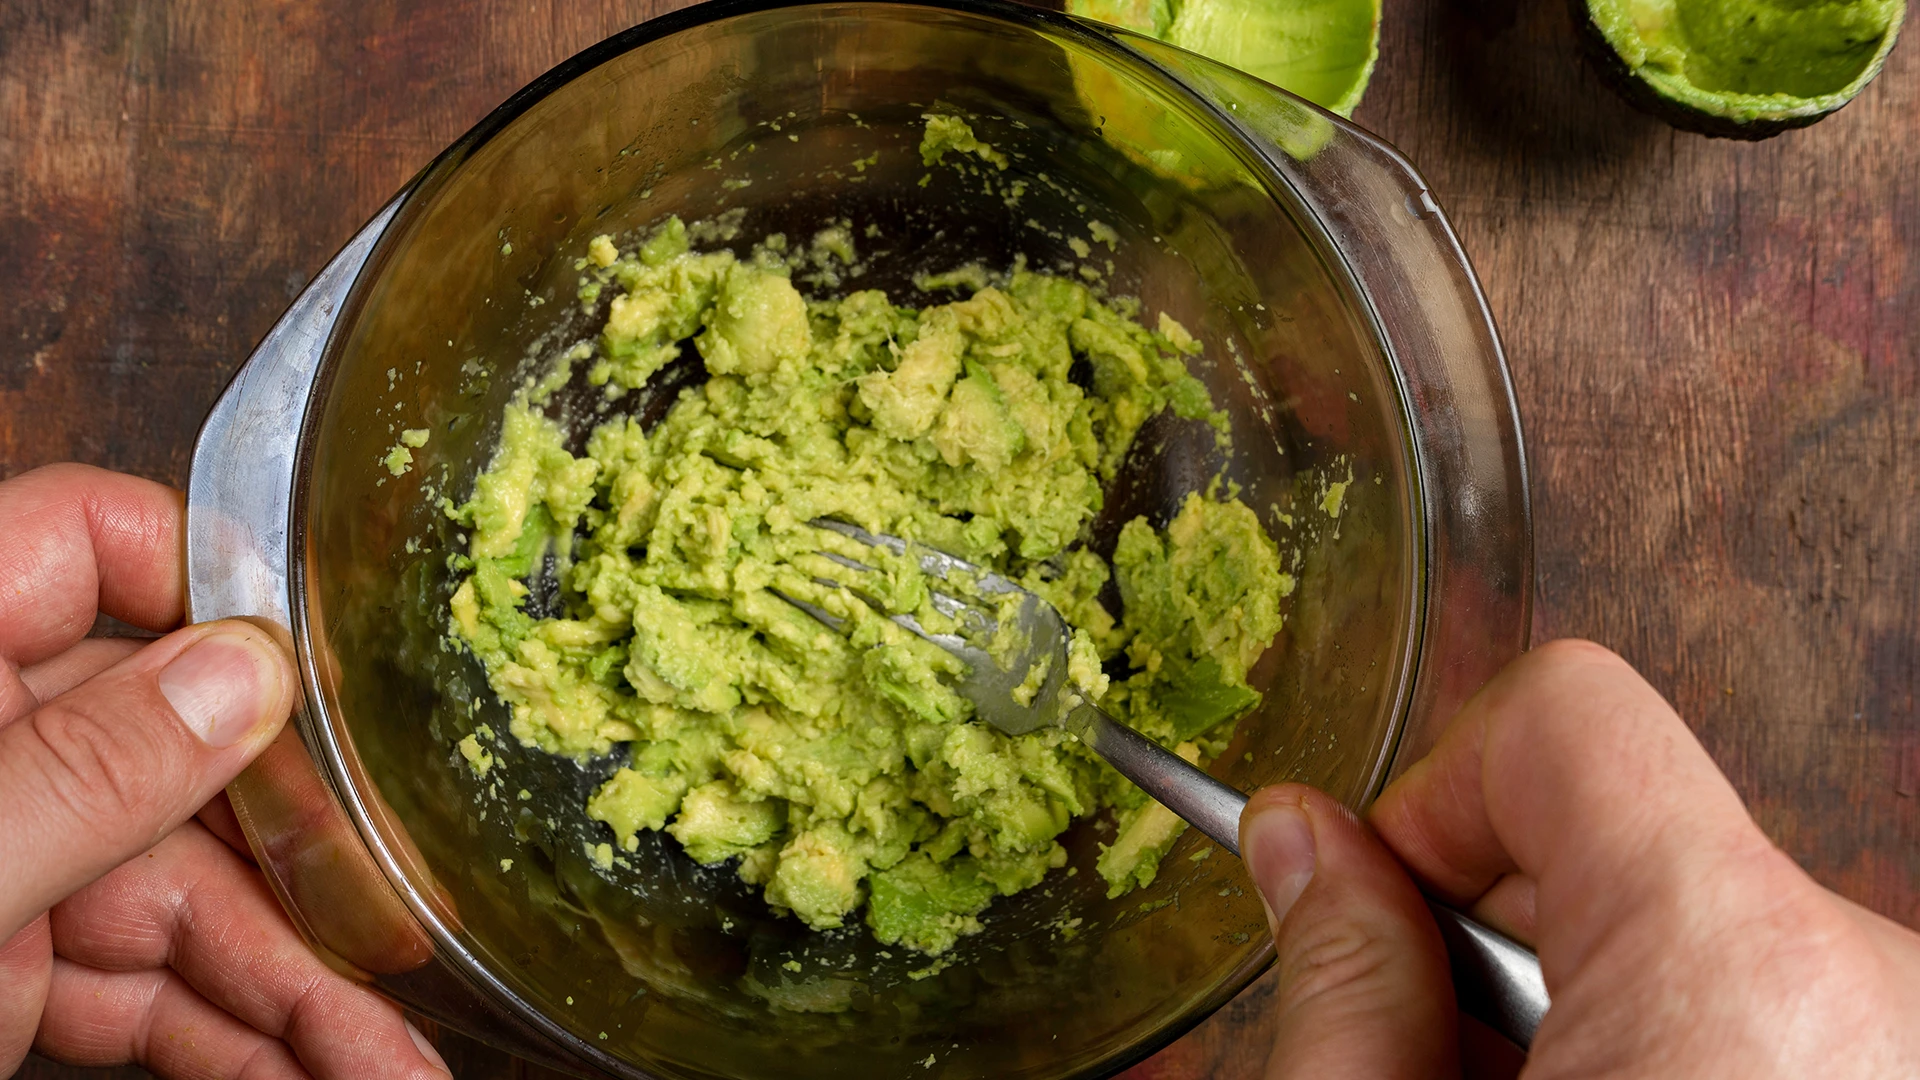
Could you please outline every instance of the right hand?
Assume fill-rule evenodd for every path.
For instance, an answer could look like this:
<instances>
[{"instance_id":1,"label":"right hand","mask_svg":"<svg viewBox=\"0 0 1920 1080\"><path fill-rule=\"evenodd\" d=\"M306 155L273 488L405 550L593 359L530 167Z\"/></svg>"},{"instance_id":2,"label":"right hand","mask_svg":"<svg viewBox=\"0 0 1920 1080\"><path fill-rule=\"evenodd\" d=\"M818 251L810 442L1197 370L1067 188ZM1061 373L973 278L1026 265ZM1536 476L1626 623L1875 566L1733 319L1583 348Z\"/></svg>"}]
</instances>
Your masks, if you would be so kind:
<instances>
[{"instance_id":1,"label":"right hand","mask_svg":"<svg viewBox=\"0 0 1920 1080\"><path fill-rule=\"evenodd\" d=\"M1371 830L1327 796L1296 784L1264 789L1252 798L1240 824L1249 872L1268 902L1279 955L1281 1016L1268 1078L1422 1080L1458 1075L1454 1006L1444 950L1415 884L1538 950L1552 1002L1524 1071L1525 1077L1723 1077L1840 1080L1920 1076L1920 935L1821 888L1765 837L1680 717L1620 657L1586 642L1546 644L1506 668L1461 711L1432 753L1385 791L1370 812Z\"/></svg>"}]
</instances>

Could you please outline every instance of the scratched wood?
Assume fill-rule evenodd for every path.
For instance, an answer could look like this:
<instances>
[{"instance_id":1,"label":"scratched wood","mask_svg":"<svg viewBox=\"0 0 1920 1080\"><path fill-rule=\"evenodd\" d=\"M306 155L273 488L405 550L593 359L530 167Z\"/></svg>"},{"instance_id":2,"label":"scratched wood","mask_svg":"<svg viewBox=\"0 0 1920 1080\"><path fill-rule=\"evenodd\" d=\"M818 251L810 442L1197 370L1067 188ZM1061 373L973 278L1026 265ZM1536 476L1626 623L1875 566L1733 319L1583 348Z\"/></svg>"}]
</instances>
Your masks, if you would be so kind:
<instances>
[{"instance_id":1,"label":"scratched wood","mask_svg":"<svg viewBox=\"0 0 1920 1080\"><path fill-rule=\"evenodd\" d=\"M1533 463L1539 571L1536 637L1587 635L1619 649L1682 709L1772 836L1824 884L1910 925L1920 925L1920 569L1920 71L1920 43L1903 44L1878 82L1836 118L1757 146L1682 135L1623 106L1578 63L1562 5L1518 0L1388 0L1381 63L1358 119L1396 143L1424 170L1482 276L1510 353ZM323 261L408 176L507 94L577 49L676 2L478 0L464 5L272 0L0 0L0 474L72 458L181 483L197 422L241 359ZM1161 1080L1258 1075L1268 1045L1267 980L1134 1074ZM462 1080L542 1076L452 1035L441 1037ZM130 1076L32 1062L28 1078Z\"/></svg>"}]
</instances>

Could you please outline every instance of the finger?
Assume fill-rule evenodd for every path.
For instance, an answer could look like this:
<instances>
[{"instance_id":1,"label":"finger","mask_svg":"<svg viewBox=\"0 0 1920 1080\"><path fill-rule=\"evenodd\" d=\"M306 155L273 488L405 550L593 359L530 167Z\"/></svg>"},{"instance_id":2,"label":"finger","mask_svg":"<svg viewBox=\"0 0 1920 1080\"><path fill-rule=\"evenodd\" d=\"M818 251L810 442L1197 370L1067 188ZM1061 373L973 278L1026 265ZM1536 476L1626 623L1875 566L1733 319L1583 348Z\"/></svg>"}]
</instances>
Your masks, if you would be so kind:
<instances>
[{"instance_id":1,"label":"finger","mask_svg":"<svg viewBox=\"0 0 1920 1080\"><path fill-rule=\"evenodd\" d=\"M1500 878L1471 905L1468 911L1477 921L1521 943L1531 945L1534 940L1536 921L1536 889L1533 879L1517 872Z\"/></svg>"},{"instance_id":2,"label":"finger","mask_svg":"<svg viewBox=\"0 0 1920 1080\"><path fill-rule=\"evenodd\" d=\"M1373 820L1387 844L1412 871L1451 899L1472 898L1514 868L1534 880L1539 923L1562 934L1538 944L1552 985L1554 971L1576 968L1596 938L1640 912L1671 909L1676 902L1708 903L1715 880L1732 880L1731 871L1777 860L1778 854L1752 823L1738 797L1676 712L1619 657L1589 642L1562 641L1543 646L1510 665L1471 700L1431 754L1390 787L1374 805Z\"/></svg>"},{"instance_id":3,"label":"finger","mask_svg":"<svg viewBox=\"0 0 1920 1080\"><path fill-rule=\"evenodd\" d=\"M11 665L0 661L0 727L4 727L20 717L28 714L43 701L62 693L135 651L144 642L123 638L86 638L60 654L17 672Z\"/></svg>"},{"instance_id":4,"label":"finger","mask_svg":"<svg viewBox=\"0 0 1920 1080\"><path fill-rule=\"evenodd\" d=\"M38 469L0 484L0 578L10 585L0 596L0 655L19 665L31 665L61 652L85 638L100 611L149 631L171 630L183 619L182 533L183 499L179 492L156 483L87 466L67 464Z\"/></svg>"},{"instance_id":5,"label":"finger","mask_svg":"<svg viewBox=\"0 0 1920 1080\"><path fill-rule=\"evenodd\" d=\"M56 655L20 671L21 678L38 702L49 700L73 689L88 679L125 659L147 643L145 639L123 638L86 638Z\"/></svg>"},{"instance_id":6,"label":"finger","mask_svg":"<svg viewBox=\"0 0 1920 1080\"><path fill-rule=\"evenodd\" d=\"M1485 802L1482 751L1492 707L1488 704L1505 690L1502 680L1531 659L1531 653L1506 669L1470 700L1451 723L1431 752L1380 794L1368 813L1369 821L1403 865L1436 896L1458 905L1470 904L1500 880L1519 869L1488 818Z\"/></svg>"},{"instance_id":7,"label":"finger","mask_svg":"<svg viewBox=\"0 0 1920 1080\"><path fill-rule=\"evenodd\" d=\"M12 664L0 659L0 727L4 727L13 721L31 712L40 702Z\"/></svg>"},{"instance_id":8,"label":"finger","mask_svg":"<svg viewBox=\"0 0 1920 1080\"><path fill-rule=\"evenodd\" d=\"M1367 828L1330 797L1301 785L1284 785L1255 792L1241 818L1241 843L1248 870L1268 907L1280 976L1278 1031L1266 1075L1272 1080L1426 1080L1457 1075L1455 1006L1444 946L1419 891Z\"/></svg>"},{"instance_id":9,"label":"finger","mask_svg":"<svg viewBox=\"0 0 1920 1080\"><path fill-rule=\"evenodd\" d=\"M320 1077L381 1077L446 1080L444 1065L421 1050L397 1006L333 972L303 944L260 875L207 830L191 822L169 836L144 857L131 860L53 909L53 941L59 955L96 969L115 971L171 966L197 993L256 1030L286 1041L309 1071Z\"/></svg>"},{"instance_id":10,"label":"finger","mask_svg":"<svg viewBox=\"0 0 1920 1080\"><path fill-rule=\"evenodd\" d=\"M120 863L152 846L221 789L271 740L290 713L295 676L284 652L261 630L243 622L231 621L193 627L168 635L0 732L0 863L10 878L0 894L0 936L8 937L42 911Z\"/></svg>"},{"instance_id":11,"label":"finger","mask_svg":"<svg viewBox=\"0 0 1920 1080\"><path fill-rule=\"evenodd\" d=\"M31 1048L48 989L52 959L48 920L44 917L34 921L0 946L0 1076L12 1076Z\"/></svg>"},{"instance_id":12,"label":"finger","mask_svg":"<svg viewBox=\"0 0 1920 1080\"><path fill-rule=\"evenodd\" d=\"M173 973L163 969L134 972L102 972L56 957L45 1017L33 1048L41 1054L68 1064L97 1067L133 1063L173 1080L313 1080L285 1045L243 1024L203 999Z\"/></svg>"}]
</instances>

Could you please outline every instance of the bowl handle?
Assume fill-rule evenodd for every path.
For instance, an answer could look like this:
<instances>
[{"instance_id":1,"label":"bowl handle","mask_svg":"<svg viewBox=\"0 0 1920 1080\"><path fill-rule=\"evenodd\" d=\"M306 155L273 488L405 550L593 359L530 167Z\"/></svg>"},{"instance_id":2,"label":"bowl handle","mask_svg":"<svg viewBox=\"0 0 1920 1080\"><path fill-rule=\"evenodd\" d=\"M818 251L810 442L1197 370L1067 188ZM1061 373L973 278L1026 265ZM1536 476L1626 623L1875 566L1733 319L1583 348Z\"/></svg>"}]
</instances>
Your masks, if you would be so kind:
<instances>
[{"instance_id":1,"label":"bowl handle","mask_svg":"<svg viewBox=\"0 0 1920 1080\"><path fill-rule=\"evenodd\" d=\"M371 250L397 210L398 200L388 205L354 236L295 300L232 379L199 430L195 443L187 491L187 566L189 615L195 622L238 616L266 621L284 631L291 631L287 558L289 518L298 443L319 362L341 308Z\"/></svg>"},{"instance_id":2,"label":"bowl handle","mask_svg":"<svg viewBox=\"0 0 1920 1080\"><path fill-rule=\"evenodd\" d=\"M280 736L227 789L256 861L286 912L309 946L331 967L426 1016L471 1033L526 1059L585 1076L590 1069L437 959L432 940L393 887L346 813L327 771L318 767L317 738L305 700ZM321 360L344 303L410 189L396 197L344 246L281 317L224 391L197 435L187 491L188 616L196 622L237 616L260 624L290 644L293 638L289 540L301 434ZM313 686L312 672L302 669L303 689Z\"/></svg>"},{"instance_id":3,"label":"bowl handle","mask_svg":"<svg viewBox=\"0 0 1920 1080\"><path fill-rule=\"evenodd\" d=\"M1460 706L1504 665L1526 649L1530 630L1532 581L1531 515L1521 428L1508 369L1489 309L1458 239L1415 168L1391 146L1335 115L1242 72L1139 34L1101 29L1197 95L1265 158L1330 242L1322 254L1354 284L1398 376L1405 420L1414 433L1419 500L1424 508L1423 566L1427 585L1420 615L1420 656L1415 682L1391 768L1397 774L1425 753ZM1461 1008L1526 1048L1549 1004L1534 953L1450 911L1437 908Z\"/></svg>"},{"instance_id":4,"label":"bowl handle","mask_svg":"<svg viewBox=\"0 0 1920 1080\"><path fill-rule=\"evenodd\" d=\"M188 483L186 556L189 616L194 622L239 616L264 625L288 644L292 638L288 556L291 505L300 435L320 361L348 294L399 204L396 198L355 235L296 299L231 381L203 424L196 441ZM262 756L229 786L228 795L257 861L303 937L329 965L356 979L421 966L432 958L426 937L365 851L303 742L308 730L303 709Z\"/></svg>"}]
</instances>

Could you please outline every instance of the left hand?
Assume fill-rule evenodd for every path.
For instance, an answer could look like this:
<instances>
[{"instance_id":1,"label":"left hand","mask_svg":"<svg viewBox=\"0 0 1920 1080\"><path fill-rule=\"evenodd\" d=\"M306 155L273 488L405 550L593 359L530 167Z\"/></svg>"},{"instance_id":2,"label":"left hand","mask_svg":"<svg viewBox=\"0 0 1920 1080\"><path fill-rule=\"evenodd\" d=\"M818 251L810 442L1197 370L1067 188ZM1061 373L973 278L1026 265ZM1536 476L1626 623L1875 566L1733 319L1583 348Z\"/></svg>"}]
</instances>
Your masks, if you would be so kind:
<instances>
[{"instance_id":1,"label":"left hand","mask_svg":"<svg viewBox=\"0 0 1920 1080\"><path fill-rule=\"evenodd\" d=\"M297 676L283 650L258 628L234 621L174 629L183 621L182 498L162 485L80 466L54 466L0 483L0 869L0 1076L12 1075L30 1048L62 1062L94 1066L136 1063L165 1078L451 1079L439 1056L393 1004L331 970L304 945L250 859L220 790L275 737L290 712ZM172 633L151 642L86 637L100 612L147 630Z\"/></svg>"}]
</instances>

